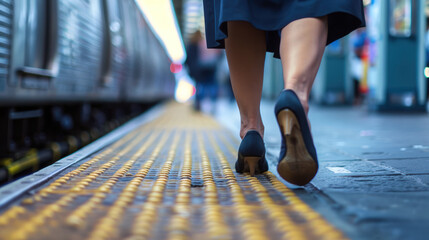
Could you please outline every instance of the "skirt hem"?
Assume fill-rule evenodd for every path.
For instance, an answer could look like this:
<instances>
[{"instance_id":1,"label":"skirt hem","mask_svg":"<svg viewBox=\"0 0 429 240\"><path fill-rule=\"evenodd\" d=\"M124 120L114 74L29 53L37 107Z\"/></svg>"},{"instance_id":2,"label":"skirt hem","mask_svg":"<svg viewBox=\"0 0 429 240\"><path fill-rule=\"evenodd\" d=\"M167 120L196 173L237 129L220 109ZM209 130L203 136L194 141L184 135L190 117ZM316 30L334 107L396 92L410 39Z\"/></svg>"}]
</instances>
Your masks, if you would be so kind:
<instances>
[{"instance_id":1,"label":"skirt hem","mask_svg":"<svg viewBox=\"0 0 429 240\"><path fill-rule=\"evenodd\" d=\"M224 40L228 37L227 30L227 21L244 21L249 23L255 28L266 32L267 46L267 52L273 52L275 58L280 58L279 50L280 40L280 33L283 28L294 21L305 18L312 18L328 16L328 36L326 44L327 45L336 40L345 36L356 29L365 26L365 20L363 15L363 11L354 11L347 9L325 9L325 11L319 11L312 13L297 13L293 16L268 26L260 23L249 16L242 16L230 14L223 14L222 19L218 19L217 25L216 21L212 22L206 18L206 26L209 25L218 29L206 29L207 39L207 44L208 48L225 48L225 44Z\"/></svg>"}]
</instances>

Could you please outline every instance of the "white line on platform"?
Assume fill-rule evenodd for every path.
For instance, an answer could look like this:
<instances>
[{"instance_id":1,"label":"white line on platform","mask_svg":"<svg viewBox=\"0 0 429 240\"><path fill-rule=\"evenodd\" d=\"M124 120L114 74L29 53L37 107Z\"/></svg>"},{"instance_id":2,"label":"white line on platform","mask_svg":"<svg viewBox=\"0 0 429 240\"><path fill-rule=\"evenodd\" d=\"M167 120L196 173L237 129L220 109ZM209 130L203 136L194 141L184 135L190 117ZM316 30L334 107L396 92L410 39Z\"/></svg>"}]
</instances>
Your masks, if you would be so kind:
<instances>
[{"instance_id":1,"label":"white line on platform","mask_svg":"<svg viewBox=\"0 0 429 240\"><path fill-rule=\"evenodd\" d=\"M351 171L350 171L344 167L325 167L329 170L333 172L338 174L339 173L351 173Z\"/></svg>"}]
</instances>

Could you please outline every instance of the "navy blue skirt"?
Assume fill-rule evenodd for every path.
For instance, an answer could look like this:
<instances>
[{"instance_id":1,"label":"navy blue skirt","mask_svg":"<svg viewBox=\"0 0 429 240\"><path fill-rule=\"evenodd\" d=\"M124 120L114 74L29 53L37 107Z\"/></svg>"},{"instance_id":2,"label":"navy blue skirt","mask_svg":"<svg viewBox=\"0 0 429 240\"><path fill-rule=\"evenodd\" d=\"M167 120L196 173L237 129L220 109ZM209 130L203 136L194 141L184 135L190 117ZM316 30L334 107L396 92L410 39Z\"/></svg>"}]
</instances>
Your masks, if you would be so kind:
<instances>
[{"instance_id":1,"label":"navy blue skirt","mask_svg":"<svg viewBox=\"0 0 429 240\"><path fill-rule=\"evenodd\" d=\"M365 26L365 20L362 0L204 0L204 11L207 46L210 48L225 48L224 39L227 38L227 21L246 21L252 24L255 28L266 31L267 51L273 52L275 57L279 58L280 34L281 29L293 21L304 18L328 16L328 35L327 44L328 44L346 35L357 28Z\"/></svg>"}]
</instances>

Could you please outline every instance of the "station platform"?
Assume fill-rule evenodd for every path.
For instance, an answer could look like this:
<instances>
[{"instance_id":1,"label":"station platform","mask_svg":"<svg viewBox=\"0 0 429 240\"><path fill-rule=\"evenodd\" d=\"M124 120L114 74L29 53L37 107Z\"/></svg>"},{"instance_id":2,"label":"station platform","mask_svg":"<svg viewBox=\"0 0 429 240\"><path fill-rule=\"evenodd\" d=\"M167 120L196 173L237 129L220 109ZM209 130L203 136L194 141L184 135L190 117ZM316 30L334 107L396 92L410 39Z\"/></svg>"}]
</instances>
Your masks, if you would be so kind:
<instances>
[{"instance_id":1,"label":"station platform","mask_svg":"<svg viewBox=\"0 0 429 240\"><path fill-rule=\"evenodd\" d=\"M319 173L313 181L304 187L290 185L277 176L275 168L280 139L274 117L272 102L262 102L262 112L266 128L265 139L270 171L253 177L247 174L237 174L233 167L237 157L239 117L235 104L220 102L213 117L195 111L188 105L175 103L161 104L75 153L40 171L0 188L0 239L256 239L424 239L428 236L429 212L429 138L428 116L424 114L413 115L395 114L372 114L360 108L328 108L311 106L310 116L320 164Z\"/></svg>"},{"instance_id":2,"label":"station platform","mask_svg":"<svg viewBox=\"0 0 429 240\"><path fill-rule=\"evenodd\" d=\"M231 168L236 159L239 140L212 118L195 112L189 106L172 103L158 111L147 114L151 120L142 119L120 130L124 133L114 133L61 161L56 166L64 169L46 169L11 184L0 190L3 210L0 216L1 239L59 239L104 239L287 239L344 239L343 234L301 200L291 189L286 187L273 173L269 172L253 177L247 174L238 174ZM105 140L115 135L115 139Z\"/></svg>"}]
</instances>

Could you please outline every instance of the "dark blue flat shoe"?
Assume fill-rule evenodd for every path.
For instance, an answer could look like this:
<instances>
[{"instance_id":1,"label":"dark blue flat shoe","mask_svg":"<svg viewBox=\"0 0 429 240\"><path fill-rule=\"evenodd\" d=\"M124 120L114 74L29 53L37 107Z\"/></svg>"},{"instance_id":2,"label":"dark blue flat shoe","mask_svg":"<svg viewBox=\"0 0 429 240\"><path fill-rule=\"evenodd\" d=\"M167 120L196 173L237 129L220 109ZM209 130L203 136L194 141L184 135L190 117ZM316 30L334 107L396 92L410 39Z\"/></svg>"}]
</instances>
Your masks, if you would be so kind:
<instances>
[{"instance_id":1,"label":"dark blue flat shoe","mask_svg":"<svg viewBox=\"0 0 429 240\"><path fill-rule=\"evenodd\" d=\"M252 130L247 132L240 145L238 152L238 159L235 164L236 171L237 173L250 172L251 177L256 173L260 173L268 171L268 164L265 158L265 148L263 140L259 133L256 131Z\"/></svg>"},{"instance_id":2,"label":"dark blue flat shoe","mask_svg":"<svg viewBox=\"0 0 429 240\"><path fill-rule=\"evenodd\" d=\"M282 137L281 150L277 169L280 176L290 183L303 186L311 181L318 171L318 164L316 151L308 124L305 112L295 92L291 90L285 90L281 92L275 107L275 113Z\"/></svg>"}]
</instances>

